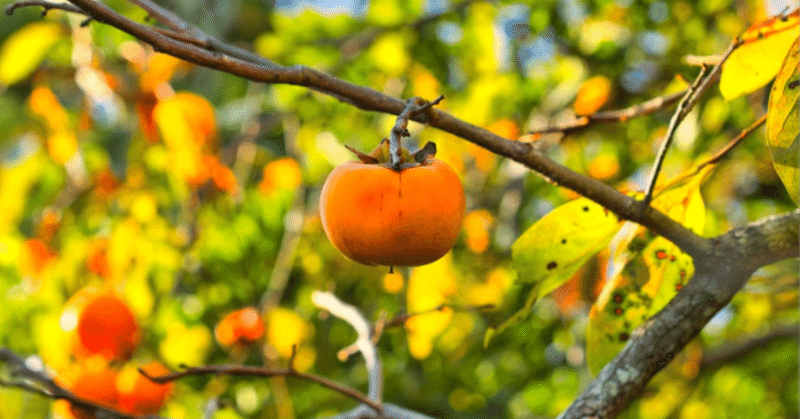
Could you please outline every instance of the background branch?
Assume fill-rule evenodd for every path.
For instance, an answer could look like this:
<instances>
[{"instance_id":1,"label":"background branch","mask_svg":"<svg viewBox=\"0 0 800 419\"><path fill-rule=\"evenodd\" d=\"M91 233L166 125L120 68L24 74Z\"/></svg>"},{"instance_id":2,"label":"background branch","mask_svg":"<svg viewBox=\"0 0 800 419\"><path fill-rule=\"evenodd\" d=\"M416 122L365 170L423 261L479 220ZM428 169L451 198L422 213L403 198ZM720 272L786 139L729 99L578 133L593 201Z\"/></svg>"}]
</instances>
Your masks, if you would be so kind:
<instances>
[{"instance_id":1,"label":"background branch","mask_svg":"<svg viewBox=\"0 0 800 419\"><path fill-rule=\"evenodd\" d=\"M726 343L716 348L713 348L704 353L700 363L700 368L706 368L736 360L747 355L752 351L777 340L790 338L797 341L800 336L800 324L795 323L793 324L774 327L766 333L760 335L741 338L735 341Z\"/></svg>"}]
</instances>

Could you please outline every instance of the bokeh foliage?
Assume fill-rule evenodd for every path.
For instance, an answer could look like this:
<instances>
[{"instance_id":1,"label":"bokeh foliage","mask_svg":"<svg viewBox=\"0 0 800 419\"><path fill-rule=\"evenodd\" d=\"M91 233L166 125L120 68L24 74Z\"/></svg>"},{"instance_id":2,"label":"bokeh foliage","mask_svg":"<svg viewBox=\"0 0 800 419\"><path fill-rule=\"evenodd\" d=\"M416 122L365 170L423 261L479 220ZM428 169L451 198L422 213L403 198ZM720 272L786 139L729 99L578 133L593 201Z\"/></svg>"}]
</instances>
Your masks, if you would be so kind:
<instances>
[{"instance_id":1,"label":"bokeh foliage","mask_svg":"<svg viewBox=\"0 0 800 419\"><path fill-rule=\"evenodd\" d=\"M531 224L576 195L551 185L523 168L451 135L412 124L412 143L437 142L439 155L462 175L469 211L462 236L452 253L434 264L389 275L385 269L360 266L342 257L325 238L316 210L320 186L333 166L351 158L343 144L369 151L388 133L395 117L367 112L305 88L256 84L159 55L115 29L53 10L42 20L38 10L20 9L0 26L0 149L0 292L0 344L24 354L37 354L58 373L71 367L62 310L69 297L86 286L109 287L124 295L145 330L133 363L158 359L174 369L178 364L237 363L284 365L294 343L300 343L296 366L364 390L368 376L358 355L341 363L335 353L352 342L356 334L343 322L323 315L309 302L312 289L331 289L374 321L382 313L420 312L447 302L451 308L414 317L404 328L388 329L378 345L385 364L385 400L441 418L523 418L556 416L592 378L585 361L588 311L607 274L605 264L593 258L572 280L535 304L531 318L497 336L486 350L482 344L486 327L498 325L521 305L529 289L515 283L510 246ZM446 95L439 107L510 139L588 109L573 103L586 82L611 86L598 106L617 109L682 88L698 71L682 60L688 54L715 54L767 12L761 1L542 1L534 3L376 0L349 7L271 6L252 0L199 2L173 1L175 12L221 39L246 46L281 64L304 64L398 97ZM698 369L703 353L732 339L797 320L797 261L763 269L690 347L653 381L648 392L625 415L630 418L797 417L797 343L777 341L734 362ZM307 382L239 378L199 378L181 381L162 414L169 417L198 417L209 397L231 401L215 418L317 417L341 412L355 403L343 396ZM754 219L795 208L773 167L762 128L741 145L703 182L704 235L715 235ZM669 117L669 111L617 124L600 125L565 138L548 149L552 159L627 191L641 188ZM724 145L766 110L766 88L726 102L715 88L682 125L665 164L665 178L678 176ZM215 343L213 327L230 311L251 305L263 307L267 330L263 344L234 352ZM0 387L0 418L66 416L64 405ZM126 1L107 3L141 21L145 15ZM487 304L497 306L488 312L468 308ZM300 234L296 245L286 235Z\"/></svg>"}]
</instances>

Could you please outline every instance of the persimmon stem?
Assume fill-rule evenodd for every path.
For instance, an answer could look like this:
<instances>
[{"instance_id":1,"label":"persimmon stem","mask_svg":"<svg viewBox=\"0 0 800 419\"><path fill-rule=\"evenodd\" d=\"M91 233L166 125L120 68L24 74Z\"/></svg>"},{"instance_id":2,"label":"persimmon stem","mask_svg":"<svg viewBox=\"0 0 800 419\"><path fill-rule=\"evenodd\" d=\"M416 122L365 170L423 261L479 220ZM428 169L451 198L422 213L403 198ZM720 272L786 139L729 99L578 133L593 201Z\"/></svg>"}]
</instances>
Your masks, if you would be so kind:
<instances>
[{"instance_id":1,"label":"persimmon stem","mask_svg":"<svg viewBox=\"0 0 800 419\"><path fill-rule=\"evenodd\" d=\"M441 95L433 101L426 101L419 97L414 97L408 100L404 108L398 116L395 124L391 131L390 140L390 167L397 171L401 170L402 159L401 154L401 138L411 136L407 128L409 119L420 112L424 112L437 104L445 97Z\"/></svg>"}]
</instances>

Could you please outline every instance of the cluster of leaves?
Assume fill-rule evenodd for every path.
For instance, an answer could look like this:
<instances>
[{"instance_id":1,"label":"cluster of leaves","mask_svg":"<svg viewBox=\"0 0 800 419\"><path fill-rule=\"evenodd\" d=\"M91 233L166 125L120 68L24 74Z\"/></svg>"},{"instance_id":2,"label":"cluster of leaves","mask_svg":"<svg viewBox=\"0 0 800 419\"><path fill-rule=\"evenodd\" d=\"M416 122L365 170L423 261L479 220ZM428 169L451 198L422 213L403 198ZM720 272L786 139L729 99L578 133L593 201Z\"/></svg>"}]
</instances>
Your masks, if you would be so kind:
<instances>
[{"instance_id":1,"label":"cluster of leaves","mask_svg":"<svg viewBox=\"0 0 800 419\"><path fill-rule=\"evenodd\" d=\"M0 28L0 107L0 147L0 281L5 308L0 311L0 344L22 353L36 353L58 373L75 362L64 348L63 306L70 297L89 284L120 291L143 328L135 360L159 359L169 366L240 362L269 365L284 363L298 343L294 366L363 389L368 377L357 356L344 364L334 355L356 337L346 324L319 316L309 299L312 290L330 288L375 320L380 313L418 313L400 329L388 329L378 345L384 361L387 400L439 417L524 417L528 414L554 416L572 400L593 371L614 354L632 328L664 304L691 275L691 262L665 241L632 226L617 236L613 252L604 250L621 225L615 217L487 151L443 133L411 124L414 142L436 142L441 157L462 176L469 203L464 232L452 253L434 264L393 274L354 264L337 253L324 237L315 206L320 185L333 166L351 158L343 144L370 150L394 125L394 116L370 114L300 87L250 84L232 76L190 66L151 50L119 31L53 10L43 19L33 10L20 10ZM326 15L314 10L265 9L258 1L213 2L230 10L210 20L190 1L176 2L176 11L218 37L252 45L255 51L280 63L308 65L398 97L446 98L439 107L504 137L531 140L522 133L603 108L622 107L684 88L697 69L681 63L684 55L718 53L747 26L727 2L651 2L645 10L612 2L539 2L535 6L469 1L440 10L432 3L372 0L362 13ZM777 417L797 415L796 349L778 345L764 355L717 369L697 370L705 347L797 317L796 272L784 266L765 273L750 292L740 295L694 347L660 377L630 416L644 418L679 417ZM661 193L652 204L701 234L714 235L742 222L795 207L788 193L797 165L775 171L767 144L758 132L715 168ZM232 401L214 417L313 417L338 413L353 402L339 394L303 382L246 378L181 380L162 413L170 417L195 417L213 397ZM667 112L618 124L599 125L570 136L550 148L549 154L564 165L624 189L639 190L669 116ZM681 126L664 170L668 179L692 169L763 113L762 89L747 98L724 92L702 102ZM0 387L0 418L47 416L49 403ZM534 313L483 346L486 330L502 323L525 299ZM250 306L260 306L264 328L239 329L225 314ZM790 162L798 141L770 135L775 161ZM764 19L760 1L736 5L752 22ZM120 0L108 4L142 21L144 12ZM780 75L773 90L792 83L798 76ZM769 124L779 131L796 118L783 117ZM491 313L469 308L493 305Z\"/></svg>"}]
</instances>

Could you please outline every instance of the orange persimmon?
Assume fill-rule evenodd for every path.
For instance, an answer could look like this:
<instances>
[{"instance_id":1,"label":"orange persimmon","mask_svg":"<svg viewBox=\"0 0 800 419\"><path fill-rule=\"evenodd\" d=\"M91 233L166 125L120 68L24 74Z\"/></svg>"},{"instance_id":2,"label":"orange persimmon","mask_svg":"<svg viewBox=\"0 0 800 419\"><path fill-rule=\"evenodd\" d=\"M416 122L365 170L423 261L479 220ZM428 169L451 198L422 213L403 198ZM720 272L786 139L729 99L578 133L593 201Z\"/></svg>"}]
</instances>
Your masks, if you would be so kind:
<instances>
[{"instance_id":1,"label":"orange persimmon","mask_svg":"<svg viewBox=\"0 0 800 419\"><path fill-rule=\"evenodd\" d=\"M244 345L255 342L264 335L265 329L263 321L261 316L257 310L251 307L233 311L224 317L215 327L215 336L220 345L229 346L236 344L240 345Z\"/></svg>"},{"instance_id":2,"label":"orange persimmon","mask_svg":"<svg viewBox=\"0 0 800 419\"><path fill-rule=\"evenodd\" d=\"M100 292L91 296L81 309L76 326L80 349L76 355L91 354L98 354L107 359L129 359L138 344L140 336L139 326L133 314L127 304L114 294L106 292Z\"/></svg>"},{"instance_id":3,"label":"orange persimmon","mask_svg":"<svg viewBox=\"0 0 800 419\"><path fill-rule=\"evenodd\" d=\"M429 155L420 163L404 163L400 171L383 164L363 162L369 160L369 156L359 154L362 162L347 162L336 167L328 177L322 189L320 201L320 215L324 230L335 247L352 260L367 265L402 266L416 266L430 263L442 257L452 248L458 237L465 214L465 196L460 180L451 167Z\"/></svg>"}]
</instances>

